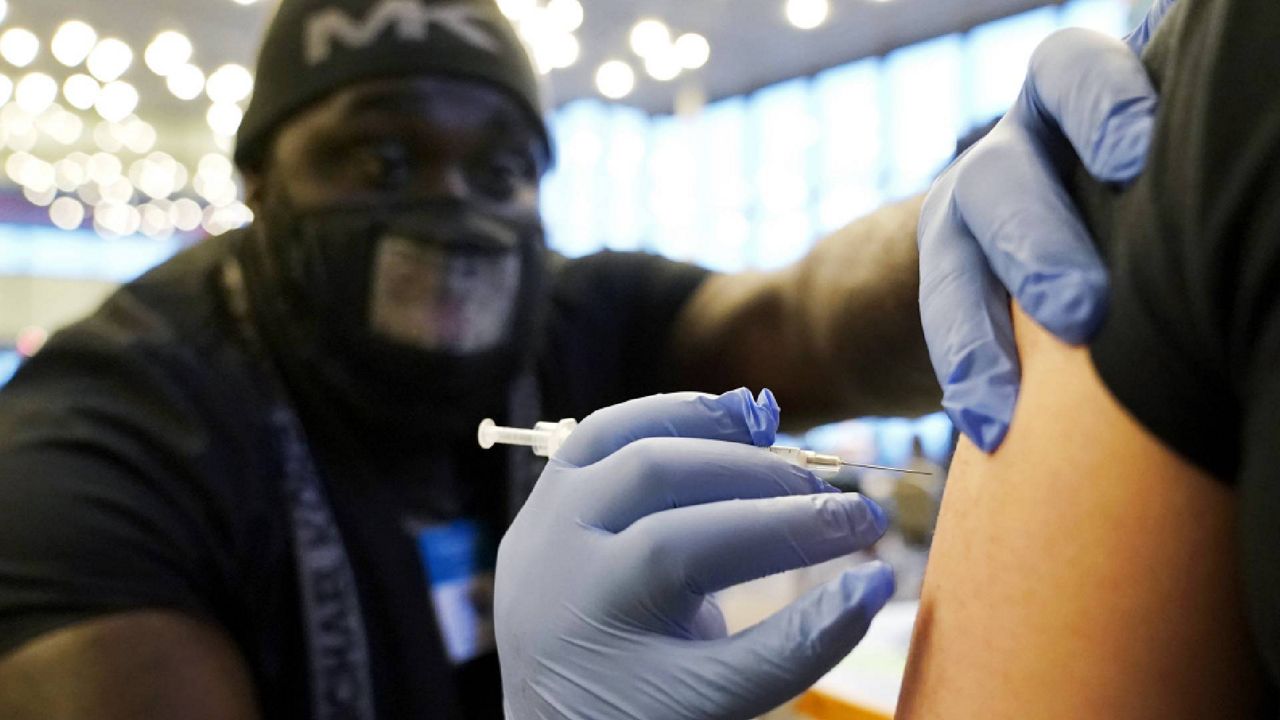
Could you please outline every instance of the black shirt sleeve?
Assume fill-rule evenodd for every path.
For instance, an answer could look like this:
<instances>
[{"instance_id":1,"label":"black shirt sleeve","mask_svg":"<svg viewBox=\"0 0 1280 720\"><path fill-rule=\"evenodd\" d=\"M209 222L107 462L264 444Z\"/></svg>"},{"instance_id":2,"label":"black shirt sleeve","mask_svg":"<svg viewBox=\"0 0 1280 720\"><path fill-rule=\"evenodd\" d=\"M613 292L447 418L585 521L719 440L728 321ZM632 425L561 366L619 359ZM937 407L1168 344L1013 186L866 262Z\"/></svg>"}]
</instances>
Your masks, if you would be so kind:
<instances>
[{"instance_id":1,"label":"black shirt sleeve","mask_svg":"<svg viewBox=\"0 0 1280 720\"><path fill-rule=\"evenodd\" d=\"M674 387L670 350L671 330L678 313L709 273L706 269L644 253L603 252L576 260L556 259L547 340L541 365L544 407L549 416L581 418L597 409L635 397L687 389Z\"/></svg>"},{"instance_id":2,"label":"black shirt sleeve","mask_svg":"<svg viewBox=\"0 0 1280 720\"><path fill-rule=\"evenodd\" d=\"M252 474L237 447L202 417L201 402L226 391L196 369L194 348L166 358L162 342L151 348L137 336L169 332L125 293L119 293L97 317L55 335L46 348L28 362L0 394L0 655L50 630L102 614L138 608L172 608L227 625L234 624L231 599L245 535L232 526L234 517L253 523L255 502L245 496L237 501L232 483L210 481L215 472L228 479ZM214 437L219 437L218 452L212 451Z\"/></svg>"},{"instance_id":3,"label":"black shirt sleeve","mask_svg":"<svg viewBox=\"0 0 1280 720\"><path fill-rule=\"evenodd\" d=\"M1092 347L1092 358L1105 384L1132 414L1173 449L1238 490L1244 571L1254 633L1275 687L1280 676L1280 455L1280 51L1280 5L1272 0L1183 0L1170 15L1145 58L1161 92L1161 108L1146 172L1130 189L1120 194L1095 186L1083 194L1113 277L1110 317Z\"/></svg>"}]
</instances>

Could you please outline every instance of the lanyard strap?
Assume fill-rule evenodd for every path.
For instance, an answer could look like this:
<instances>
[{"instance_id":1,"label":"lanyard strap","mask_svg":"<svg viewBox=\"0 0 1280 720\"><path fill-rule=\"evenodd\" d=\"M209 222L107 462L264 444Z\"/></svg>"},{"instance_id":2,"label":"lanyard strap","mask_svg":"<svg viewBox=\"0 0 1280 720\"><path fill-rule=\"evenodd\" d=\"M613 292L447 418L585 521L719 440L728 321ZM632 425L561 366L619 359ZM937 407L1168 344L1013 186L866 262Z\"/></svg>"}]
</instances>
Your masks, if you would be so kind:
<instances>
[{"instance_id":1,"label":"lanyard strap","mask_svg":"<svg viewBox=\"0 0 1280 720\"><path fill-rule=\"evenodd\" d=\"M372 678L366 631L353 569L337 523L298 418L285 401L282 383L273 371L250 318L248 300L241 265L233 257L224 262L222 276L230 306L250 347L254 350L274 397L270 420L283 455L283 490L289 513L293 549L307 642L312 714L316 720L375 720Z\"/></svg>"}]
</instances>

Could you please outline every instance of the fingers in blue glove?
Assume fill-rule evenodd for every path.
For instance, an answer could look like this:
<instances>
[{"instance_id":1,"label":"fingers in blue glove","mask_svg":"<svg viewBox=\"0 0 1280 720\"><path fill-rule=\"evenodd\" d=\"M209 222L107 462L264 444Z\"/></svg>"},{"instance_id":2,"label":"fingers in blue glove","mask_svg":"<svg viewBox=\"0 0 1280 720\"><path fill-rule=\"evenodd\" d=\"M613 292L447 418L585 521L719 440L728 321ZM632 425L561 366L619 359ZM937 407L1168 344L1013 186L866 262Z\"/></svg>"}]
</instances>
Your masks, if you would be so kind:
<instances>
[{"instance_id":1,"label":"fingers in blue glove","mask_svg":"<svg viewBox=\"0 0 1280 720\"><path fill-rule=\"evenodd\" d=\"M1072 27L1055 33L1038 46L1031 60L1029 74L1021 96L1011 115L1045 143L1053 137L1054 119L1091 174L1104 181L1128 182L1142 171L1149 147L1157 104L1157 95L1141 62L1124 42L1097 32Z\"/></svg>"},{"instance_id":2,"label":"fingers in blue glove","mask_svg":"<svg viewBox=\"0 0 1280 720\"><path fill-rule=\"evenodd\" d=\"M614 533L620 532L642 517L671 509L734 499L750 499L840 492L805 469L787 463L777 456L759 447L700 438L658 437L637 439L598 463L596 469L611 481L606 493L600 493L599 501L583 509L579 517L581 521ZM599 484L596 477L581 482ZM582 488L583 492L606 488Z\"/></svg>"},{"instance_id":3,"label":"fingers in blue glove","mask_svg":"<svg viewBox=\"0 0 1280 720\"><path fill-rule=\"evenodd\" d=\"M1134 54L1140 55L1148 44L1163 20L1164 16L1174 7L1175 0L1156 0L1152 5L1142 23L1124 39Z\"/></svg>"},{"instance_id":4,"label":"fingers in blue glove","mask_svg":"<svg viewBox=\"0 0 1280 720\"><path fill-rule=\"evenodd\" d=\"M991 272L981 246L958 217L954 202L956 175L952 172L939 179L923 207L919 225L921 286L920 291L921 313L928 336L928 347L933 368L944 391L943 406L957 428L987 453L997 448L1007 432L1015 404L1020 370L1015 347L1007 294Z\"/></svg>"},{"instance_id":5,"label":"fingers in blue glove","mask_svg":"<svg viewBox=\"0 0 1280 720\"><path fill-rule=\"evenodd\" d=\"M597 411L584 420L555 454L555 460L577 467L584 467L599 461L636 440L651 437L688 437L727 441L765 447L773 444L780 416L779 407L772 393L766 388L756 400L744 387L716 396L698 393L680 393L650 396L626 402Z\"/></svg>"},{"instance_id":6,"label":"fingers in blue glove","mask_svg":"<svg viewBox=\"0 0 1280 720\"><path fill-rule=\"evenodd\" d=\"M874 502L858 494L826 494L809 496L730 501L679 508L643 517L618 536L623 554L640 553L633 561L654 571L652 592L656 598L669 597L681 589L696 597L778 572L812 565L863 549L881 537L888 525L884 513Z\"/></svg>"},{"instance_id":7,"label":"fingers in blue glove","mask_svg":"<svg viewBox=\"0 0 1280 720\"><path fill-rule=\"evenodd\" d=\"M813 590L758 624L729 638L705 644L697 653L681 660L706 672L706 668L722 668L734 674L712 679L726 689L726 697L742 699L741 707L723 707L724 717L753 717L772 709L811 686L850 652L866 633L871 621L894 593L894 576L889 566L881 562L873 562L848 571Z\"/></svg>"}]
</instances>

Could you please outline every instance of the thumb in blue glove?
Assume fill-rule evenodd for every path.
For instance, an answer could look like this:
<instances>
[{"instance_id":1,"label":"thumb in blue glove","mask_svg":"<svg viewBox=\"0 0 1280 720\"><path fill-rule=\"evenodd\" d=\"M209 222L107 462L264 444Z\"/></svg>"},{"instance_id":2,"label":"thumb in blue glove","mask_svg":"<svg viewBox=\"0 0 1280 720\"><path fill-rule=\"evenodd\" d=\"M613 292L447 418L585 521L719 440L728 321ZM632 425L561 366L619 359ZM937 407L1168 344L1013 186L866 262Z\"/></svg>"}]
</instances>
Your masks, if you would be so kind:
<instances>
[{"instance_id":1,"label":"thumb in blue glove","mask_svg":"<svg viewBox=\"0 0 1280 720\"><path fill-rule=\"evenodd\" d=\"M751 718L802 692L850 651L894 589L889 568L876 562L846 573L750 629L730 637L710 594L734 584L847 554L874 542L885 530L884 513L862 496L842 493L761 448L773 443L779 411L768 390L756 401L743 389L717 397L690 393L649 397L608 408L587 418L555 455L500 546L496 584L496 626L508 720L549 719Z\"/></svg>"},{"instance_id":2,"label":"thumb in blue glove","mask_svg":"<svg viewBox=\"0 0 1280 720\"><path fill-rule=\"evenodd\" d=\"M919 228L921 314L935 372L944 390L943 405L956 426L986 452L996 449L1007 431L1014 408L1020 376L1009 311L1010 295L1040 324L1067 342L1084 342L1096 332L1106 314L1107 274L1072 200L1062 186L1062 176L1075 154L1095 177L1106 181L1127 182L1141 173L1151 136L1157 96L1135 52L1140 52L1174 0L1157 0L1144 24L1125 42L1080 29L1060 31L1036 49L1020 98L996 127L938 178L923 205Z\"/></svg>"}]
</instances>

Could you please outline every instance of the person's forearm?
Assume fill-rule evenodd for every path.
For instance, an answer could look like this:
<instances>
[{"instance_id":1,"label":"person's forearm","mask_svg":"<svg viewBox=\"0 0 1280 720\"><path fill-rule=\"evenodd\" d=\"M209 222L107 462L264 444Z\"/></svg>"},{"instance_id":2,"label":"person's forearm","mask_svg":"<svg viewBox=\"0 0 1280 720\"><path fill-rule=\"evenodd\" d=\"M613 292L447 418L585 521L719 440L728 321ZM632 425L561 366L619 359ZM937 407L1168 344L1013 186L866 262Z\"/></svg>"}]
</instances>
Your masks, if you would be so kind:
<instances>
[{"instance_id":1,"label":"person's forearm","mask_svg":"<svg viewBox=\"0 0 1280 720\"><path fill-rule=\"evenodd\" d=\"M739 385L772 387L784 405L784 424L791 429L860 415L914 415L939 409L940 392L929 363L918 311L918 259L915 236L921 198L917 197L886 206L821 240L803 260L778 272L712 276L697 292L679 318L674 339L674 355L682 382L689 387L711 390Z\"/></svg>"}]
</instances>

